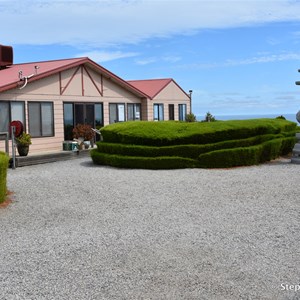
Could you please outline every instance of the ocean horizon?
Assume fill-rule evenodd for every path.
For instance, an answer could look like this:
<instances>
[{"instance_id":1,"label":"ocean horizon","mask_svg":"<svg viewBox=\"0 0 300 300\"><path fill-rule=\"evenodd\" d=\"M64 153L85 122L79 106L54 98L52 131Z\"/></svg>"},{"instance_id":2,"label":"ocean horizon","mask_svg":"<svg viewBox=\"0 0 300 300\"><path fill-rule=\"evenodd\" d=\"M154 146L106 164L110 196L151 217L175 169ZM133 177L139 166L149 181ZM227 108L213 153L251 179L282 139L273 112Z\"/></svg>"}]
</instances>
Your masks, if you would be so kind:
<instances>
[{"instance_id":1,"label":"ocean horizon","mask_svg":"<svg viewBox=\"0 0 300 300\"><path fill-rule=\"evenodd\" d=\"M220 120L224 121L229 120L241 120L250 119L269 118L275 118L281 115L285 117L286 119L287 120L298 123L297 119L296 118L296 113L294 114L288 113L290 114L261 114L241 115L212 115L214 116L216 120ZM200 121L205 119L205 115L202 116L198 115L196 116L199 122Z\"/></svg>"}]
</instances>

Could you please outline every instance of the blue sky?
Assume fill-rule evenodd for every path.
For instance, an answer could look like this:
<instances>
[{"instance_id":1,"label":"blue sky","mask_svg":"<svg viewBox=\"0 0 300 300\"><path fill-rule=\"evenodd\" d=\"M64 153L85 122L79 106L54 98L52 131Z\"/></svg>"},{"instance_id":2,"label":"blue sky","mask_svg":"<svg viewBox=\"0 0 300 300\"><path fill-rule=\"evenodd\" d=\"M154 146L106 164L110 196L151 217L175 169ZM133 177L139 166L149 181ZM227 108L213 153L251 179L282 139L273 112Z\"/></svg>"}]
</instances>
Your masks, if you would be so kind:
<instances>
[{"instance_id":1,"label":"blue sky","mask_svg":"<svg viewBox=\"0 0 300 300\"><path fill-rule=\"evenodd\" d=\"M297 113L300 109L300 86L295 86L295 81L300 81L300 7L300 1L276 0L245 0L241 1L211 0L206 1L174 0L119 0L83 1L79 0L43 1L0 1L1 22L6 25L0 27L0 44L14 46L14 62L18 63L87 56L93 60L126 80L157 78L172 78L186 91L193 90L193 112L197 115L205 115L208 110L214 115L259 114L278 114Z\"/></svg>"}]
</instances>

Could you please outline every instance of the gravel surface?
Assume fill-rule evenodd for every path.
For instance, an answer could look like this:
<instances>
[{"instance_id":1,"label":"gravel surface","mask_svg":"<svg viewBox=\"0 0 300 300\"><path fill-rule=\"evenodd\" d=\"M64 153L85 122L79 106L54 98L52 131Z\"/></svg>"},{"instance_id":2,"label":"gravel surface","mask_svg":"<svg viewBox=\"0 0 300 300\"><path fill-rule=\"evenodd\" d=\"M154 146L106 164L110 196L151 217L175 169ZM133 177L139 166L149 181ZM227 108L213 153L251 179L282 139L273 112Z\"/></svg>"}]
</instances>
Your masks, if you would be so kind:
<instances>
[{"instance_id":1,"label":"gravel surface","mask_svg":"<svg viewBox=\"0 0 300 300\"><path fill-rule=\"evenodd\" d=\"M171 170L133 170L94 166L88 157L67 161L19 168L8 172L8 189L14 192L12 202L8 207L0 209L1 244L0 249L0 299L42 299L81 299L198 299L300 299L300 165L289 164L289 160L281 160L259 166L217 170L195 169Z\"/></svg>"}]
</instances>

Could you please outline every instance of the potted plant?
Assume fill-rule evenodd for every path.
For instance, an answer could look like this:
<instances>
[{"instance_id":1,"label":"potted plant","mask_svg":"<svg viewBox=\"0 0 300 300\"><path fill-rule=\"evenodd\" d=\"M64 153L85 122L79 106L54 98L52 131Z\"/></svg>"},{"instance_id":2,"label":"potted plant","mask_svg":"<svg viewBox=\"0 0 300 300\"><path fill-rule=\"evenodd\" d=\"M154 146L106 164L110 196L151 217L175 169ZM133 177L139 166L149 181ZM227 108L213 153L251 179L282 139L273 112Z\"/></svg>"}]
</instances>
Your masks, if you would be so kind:
<instances>
[{"instance_id":1,"label":"potted plant","mask_svg":"<svg viewBox=\"0 0 300 300\"><path fill-rule=\"evenodd\" d=\"M21 135L15 138L17 145L17 149L20 156L27 156L29 151L29 145L32 144L31 139L31 135L25 132L24 131Z\"/></svg>"},{"instance_id":2,"label":"potted plant","mask_svg":"<svg viewBox=\"0 0 300 300\"><path fill-rule=\"evenodd\" d=\"M86 148L88 148L95 135L94 131L93 131L91 126L87 124L77 124L73 130L73 138L77 140L79 144L79 148L82 149L82 147L84 144Z\"/></svg>"}]
</instances>

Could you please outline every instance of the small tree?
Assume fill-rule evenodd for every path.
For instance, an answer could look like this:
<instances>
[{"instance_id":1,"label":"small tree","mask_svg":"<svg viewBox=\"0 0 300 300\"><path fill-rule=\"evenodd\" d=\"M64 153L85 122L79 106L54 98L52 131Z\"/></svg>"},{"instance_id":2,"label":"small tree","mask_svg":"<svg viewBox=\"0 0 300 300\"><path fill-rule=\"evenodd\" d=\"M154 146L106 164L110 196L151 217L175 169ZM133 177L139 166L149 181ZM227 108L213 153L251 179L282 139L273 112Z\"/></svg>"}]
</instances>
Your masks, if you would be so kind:
<instances>
[{"instance_id":1,"label":"small tree","mask_svg":"<svg viewBox=\"0 0 300 300\"><path fill-rule=\"evenodd\" d=\"M196 116L192 113L190 113L186 115L185 120L187 122L196 122L197 121Z\"/></svg>"},{"instance_id":2,"label":"small tree","mask_svg":"<svg viewBox=\"0 0 300 300\"><path fill-rule=\"evenodd\" d=\"M206 114L204 122L215 122L216 120L214 116L209 112L206 113L208 114Z\"/></svg>"}]
</instances>

